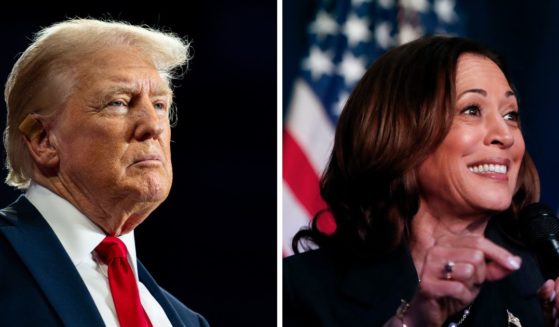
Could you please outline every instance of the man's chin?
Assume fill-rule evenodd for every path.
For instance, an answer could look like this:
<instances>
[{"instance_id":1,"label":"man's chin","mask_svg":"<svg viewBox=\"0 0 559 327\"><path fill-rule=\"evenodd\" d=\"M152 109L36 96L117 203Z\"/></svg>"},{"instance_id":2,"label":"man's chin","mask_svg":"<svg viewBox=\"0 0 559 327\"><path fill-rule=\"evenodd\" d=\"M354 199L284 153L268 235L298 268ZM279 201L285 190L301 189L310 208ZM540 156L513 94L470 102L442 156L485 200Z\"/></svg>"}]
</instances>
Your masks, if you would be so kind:
<instances>
[{"instance_id":1,"label":"man's chin","mask_svg":"<svg viewBox=\"0 0 559 327\"><path fill-rule=\"evenodd\" d=\"M169 194L169 190L167 189L151 190L153 189L145 189L138 193L137 201L139 202L148 203L153 203L158 205L162 203L168 196Z\"/></svg>"},{"instance_id":2,"label":"man's chin","mask_svg":"<svg viewBox=\"0 0 559 327\"><path fill-rule=\"evenodd\" d=\"M158 205L164 201L168 197L170 190L171 183L165 179L159 178L144 178L141 183L134 185L132 190L130 190L130 194L135 201L142 203L154 203Z\"/></svg>"}]
</instances>

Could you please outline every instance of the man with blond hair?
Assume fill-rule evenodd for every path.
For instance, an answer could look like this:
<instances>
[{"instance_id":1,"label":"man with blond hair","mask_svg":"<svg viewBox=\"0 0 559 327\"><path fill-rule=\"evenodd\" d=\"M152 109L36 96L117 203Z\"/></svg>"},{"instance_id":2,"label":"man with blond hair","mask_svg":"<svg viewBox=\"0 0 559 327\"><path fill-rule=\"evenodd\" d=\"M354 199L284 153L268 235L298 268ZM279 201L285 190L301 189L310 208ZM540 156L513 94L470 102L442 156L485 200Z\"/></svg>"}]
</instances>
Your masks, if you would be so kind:
<instances>
[{"instance_id":1,"label":"man with blond hair","mask_svg":"<svg viewBox=\"0 0 559 327\"><path fill-rule=\"evenodd\" d=\"M189 309L160 287L136 258L133 230L168 197L172 181L170 145L170 123L173 108L171 82L177 72L188 60L188 43L175 35L119 22L110 22L91 19L71 19L41 30L13 67L6 84L7 126L4 132L4 145L6 149L7 184L25 191L14 203L0 211L0 326L208 326L204 318Z\"/></svg>"}]
</instances>

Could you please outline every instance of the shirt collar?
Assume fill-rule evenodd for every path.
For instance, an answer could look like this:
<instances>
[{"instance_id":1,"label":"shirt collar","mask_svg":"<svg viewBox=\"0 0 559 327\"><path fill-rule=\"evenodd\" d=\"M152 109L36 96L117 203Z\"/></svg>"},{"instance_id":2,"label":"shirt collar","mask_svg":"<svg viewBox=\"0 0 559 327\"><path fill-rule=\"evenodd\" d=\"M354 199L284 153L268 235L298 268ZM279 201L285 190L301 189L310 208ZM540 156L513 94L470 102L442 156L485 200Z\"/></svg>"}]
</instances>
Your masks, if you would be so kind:
<instances>
[{"instance_id":1,"label":"shirt collar","mask_svg":"<svg viewBox=\"0 0 559 327\"><path fill-rule=\"evenodd\" d=\"M86 260L91 260L91 254L97 246L106 236L102 229L94 223L69 202L48 189L36 183L32 183L25 193L26 198L35 206L53 230L75 266ZM136 251L133 231L118 238L126 245L128 252L129 258L137 277Z\"/></svg>"}]
</instances>

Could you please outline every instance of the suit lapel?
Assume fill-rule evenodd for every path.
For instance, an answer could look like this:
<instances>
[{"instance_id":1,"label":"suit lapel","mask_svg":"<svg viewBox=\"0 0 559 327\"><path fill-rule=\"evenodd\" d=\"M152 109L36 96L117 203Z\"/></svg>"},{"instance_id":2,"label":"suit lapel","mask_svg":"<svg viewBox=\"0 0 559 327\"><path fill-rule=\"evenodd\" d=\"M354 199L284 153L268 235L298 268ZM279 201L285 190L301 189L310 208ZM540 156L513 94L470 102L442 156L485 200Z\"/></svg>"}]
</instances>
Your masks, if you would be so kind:
<instances>
[{"instance_id":1,"label":"suit lapel","mask_svg":"<svg viewBox=\"0 0 559 327\"><path fill-rule=\"evenodd\" d=\"M65 326L100 326L105 325L89 293L78 272L58 239L48 224L40 214L29 202L24 196L20 196L17 201L3 211L11 225L0 226L0 231L11 244L38 284L63 322Z\"/></svg>"},{"instance_id":2,"label":"suit lapel","mask_svg":"<svg viewBox=\"0 0 559 327\"><path fill-rule=\"evenodd\" d=\"M185 326L174 308L164 294L159 286L140 261L138 259L137 263L138 267L138 273L139 279L149 291L151 294L161 306L165 312L168 318L174 327L181 326Z\"/></svg>"},{"instance_id":3,"label":"suit lapel","mask_svg":"<svg viewBox=\"0 0 559 327\"><path fill-rule=\"evenodd\" d=\"M411 256L405 246L400 246L392 253L388 257L364 264L360 263L351 264L349 269L342 273L338 290L347 301L332 310L337 311L337 315L351 319L346 321L357 321L370 322L371 326L380 325L394 314L402 299L409 301L414 294L418 284L418 279Z\"/></svg>"}]
</instances>

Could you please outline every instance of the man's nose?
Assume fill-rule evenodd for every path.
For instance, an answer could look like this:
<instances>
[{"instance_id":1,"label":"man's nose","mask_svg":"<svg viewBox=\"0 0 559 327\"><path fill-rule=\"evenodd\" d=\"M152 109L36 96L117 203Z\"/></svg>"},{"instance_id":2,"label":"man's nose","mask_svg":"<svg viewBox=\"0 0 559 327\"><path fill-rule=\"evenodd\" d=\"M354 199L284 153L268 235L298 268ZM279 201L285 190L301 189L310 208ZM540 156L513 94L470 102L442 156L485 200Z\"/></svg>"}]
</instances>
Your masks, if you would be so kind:
<instances>
[{"instance_id":1,"label":"man's nose","mask_svg":"<svg viewBox=\"0 0 559 327\"><path fill-rule=\"evenodd\" d=\"M137 107L134 113L136 124L134 132L134 138L141 141L152 138L156 139L160 136L164 129L163 124L167 121L165 116L157 110L151 101L148 97L143 97L136 105Z\"/></svg>"}]
</instances>

